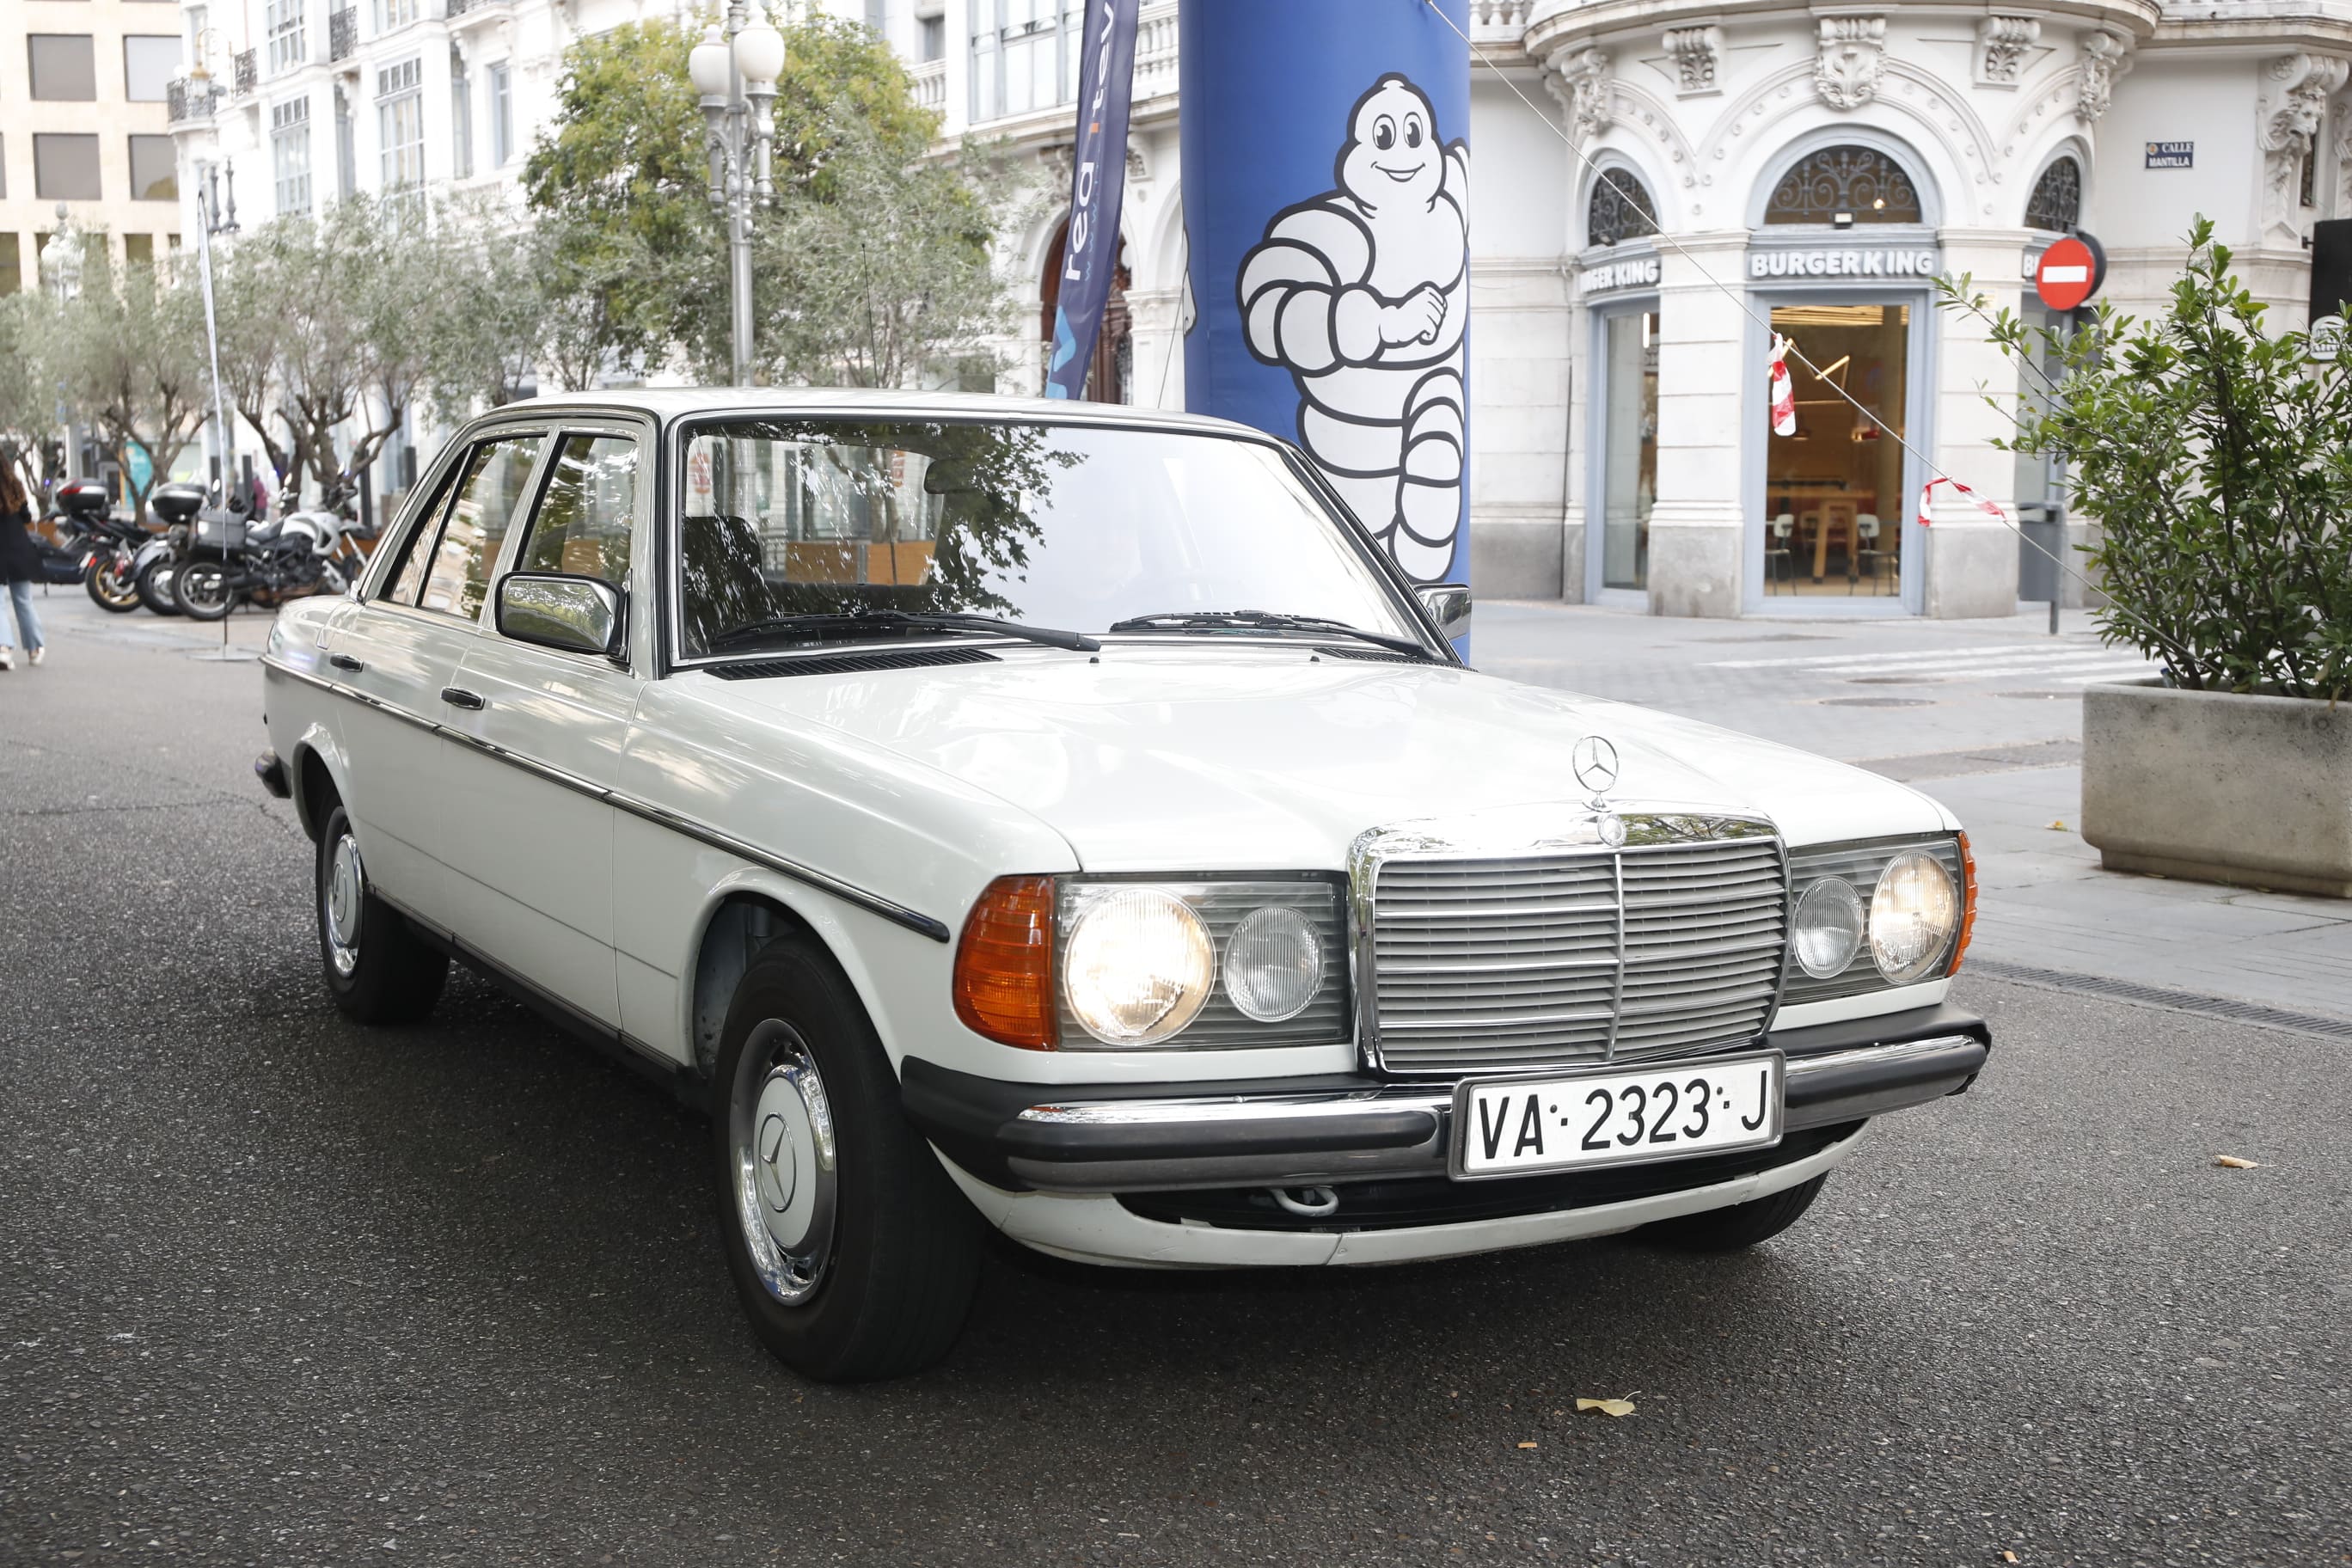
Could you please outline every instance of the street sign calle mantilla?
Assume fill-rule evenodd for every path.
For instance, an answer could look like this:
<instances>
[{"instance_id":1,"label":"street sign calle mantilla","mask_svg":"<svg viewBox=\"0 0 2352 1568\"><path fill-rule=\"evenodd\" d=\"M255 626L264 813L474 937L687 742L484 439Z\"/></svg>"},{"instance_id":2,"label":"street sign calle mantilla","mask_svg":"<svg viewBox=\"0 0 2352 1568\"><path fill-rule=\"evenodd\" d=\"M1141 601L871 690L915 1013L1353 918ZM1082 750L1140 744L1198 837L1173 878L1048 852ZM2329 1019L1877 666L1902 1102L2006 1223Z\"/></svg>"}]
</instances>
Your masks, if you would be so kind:
<instances>
[{"instance_id":1,"label":"street sign calle mantilla","mask_svg":"<svg viewBox=\"0 0 2352 1568\"><path fill-rule=\"evenodd\" d=\"M2193 167L2195 142L2191 141L2153 142L2145 142L2147 169L2185 169Z\"/></svg>"}]
</instances>

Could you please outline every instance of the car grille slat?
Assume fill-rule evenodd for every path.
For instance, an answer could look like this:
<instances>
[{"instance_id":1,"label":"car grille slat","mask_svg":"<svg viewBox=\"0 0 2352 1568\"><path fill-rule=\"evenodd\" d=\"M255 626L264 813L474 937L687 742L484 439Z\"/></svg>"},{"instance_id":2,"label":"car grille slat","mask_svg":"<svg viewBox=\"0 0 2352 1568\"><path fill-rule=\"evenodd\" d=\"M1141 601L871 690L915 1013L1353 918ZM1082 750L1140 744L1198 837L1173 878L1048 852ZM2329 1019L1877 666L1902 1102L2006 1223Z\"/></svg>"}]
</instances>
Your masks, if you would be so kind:
<instances>
[{"instance_id":1,"label":"car grille slat","mask_svg":"<svg viewBox=\"0 0 2352 1568\"><path fill-rule=\"evenodd\" d=\"M1777 838L1750 837L1689 843L1481 858L1385 859L1372 869L1369 978L1381 1066L1402 1074L1444 1074L1635 1059L1742 1043L1760 1034L1777 998L1785 955L1788 911L1783 849Z\"/></svg>"}]
</instances>

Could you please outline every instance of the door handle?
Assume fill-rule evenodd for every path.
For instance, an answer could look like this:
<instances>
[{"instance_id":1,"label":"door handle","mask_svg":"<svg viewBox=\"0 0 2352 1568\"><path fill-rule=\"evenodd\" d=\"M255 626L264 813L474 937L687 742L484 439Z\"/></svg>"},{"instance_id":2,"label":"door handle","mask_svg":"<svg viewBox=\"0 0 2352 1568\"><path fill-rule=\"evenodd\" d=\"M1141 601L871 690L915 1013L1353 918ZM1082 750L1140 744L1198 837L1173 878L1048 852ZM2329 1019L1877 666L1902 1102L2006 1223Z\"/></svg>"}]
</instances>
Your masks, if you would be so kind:
<instances>
[{"instance_id":1,"label":"door handle","mask_svg":"<svg viewBox=\"0 0 2352 1568\"><path fill-rule=\"evenodd\" d=\"M445 702L462 709L478 710L486 706L485 700L477 693L461 688L450 687L443 689L440 696Z\"/></svg>"},{"instance_id":2,"label":"door handle","mask_svg":"<svg viewBox=\"0 0 2352 1568\"><path fill-rule=\"evenodd\" d=\"M330 655L329 663L335 668L355 673L363 670L365 667L363 661L349 654L337 652Z\"/></svg>"}]
</instances>

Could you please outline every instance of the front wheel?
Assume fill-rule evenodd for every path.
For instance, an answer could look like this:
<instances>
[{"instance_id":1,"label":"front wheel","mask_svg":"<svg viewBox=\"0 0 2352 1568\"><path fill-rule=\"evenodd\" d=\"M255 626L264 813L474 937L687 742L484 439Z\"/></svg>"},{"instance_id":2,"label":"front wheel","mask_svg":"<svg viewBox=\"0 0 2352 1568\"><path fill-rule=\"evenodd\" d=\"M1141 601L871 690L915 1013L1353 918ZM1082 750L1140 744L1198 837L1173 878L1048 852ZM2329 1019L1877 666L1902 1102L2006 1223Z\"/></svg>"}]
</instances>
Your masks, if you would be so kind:
<instances>
[{"instance_id":1,"label":"front wheel","mask_svg":"<svg viewBox=\"0 0 2352 1568\"><path fill-rule=\"evenodd\" d=\"M421 941L404 915L375 896L368 881L355 831L343 807L336 804L318 839L315 883L321 960L327 987L340 1011L362 1025L419 1021L432 1010L446 984L449 957Z\"/></svg>"},{"instance_id":2,"label":"front wheel","mask_svg":"<svg viewBox=\"0 0 2352 1568\"><path fill-rule=\"evenodd\" d=\"M194 561L183 563L173 579L172 591L176 606L182 614L199 621L216 621L228 616L236 599L227 565L221 562Z\"/></svg>"},{"instance_id":3,"label":"front wheel","mask_svg":"<svg viewBox=\"0 0 2352 1568\"><path fill-rule=\"evenodd\" d=\"M90 598L102 608L111 613L128 613L140 607L141 602L136 584L130 574L128 560L118 554L101 554L89 568L84 578L86 589Z\"/></svg>"},{"instance_id":4,"label":"front wheel","mask_svg":"<svg viewBox=\"0 0 2352 1568\"><path fill-rule=\"evenodd\" d=\"M913 1373L944 1357L959 1334L976 1287L982 1224L900 1110L897 1080L871 1024L845 977L815 944L787 936L765 947L740 980L722 1031L715 1078L714 1152L726 1251L742 1304L758 1336L783 1363L817 1381L861 1381Z\"/></svg>"},{"instance_id":5,"label":"front wheel","mask_svg":"<svg viewBox=\"0 0 2352 1568\"><path fill-rule=\"evenodd\" d=\"M168 556L161 556L137 571L132 585L141 605L155 615L176 617L180 612L173 593L173 584L176 576L178 563Z\"/></svg>"},{"instance_id":6,"label":"front wheel","mask_svg":"<svg viewBox=\"0 0 2352 1568\"><path fill-rule=\"evenodd\" d=\"M1643 1228L1643 1237L1678 1249L1699 1252L1725 1252L1746 1248L1774 1237L1796 1223L1817 1199L1827 1180L1826 1173L1797 1185L1750 1202L1657 1222Z\"/></svg>"}]
</instances>

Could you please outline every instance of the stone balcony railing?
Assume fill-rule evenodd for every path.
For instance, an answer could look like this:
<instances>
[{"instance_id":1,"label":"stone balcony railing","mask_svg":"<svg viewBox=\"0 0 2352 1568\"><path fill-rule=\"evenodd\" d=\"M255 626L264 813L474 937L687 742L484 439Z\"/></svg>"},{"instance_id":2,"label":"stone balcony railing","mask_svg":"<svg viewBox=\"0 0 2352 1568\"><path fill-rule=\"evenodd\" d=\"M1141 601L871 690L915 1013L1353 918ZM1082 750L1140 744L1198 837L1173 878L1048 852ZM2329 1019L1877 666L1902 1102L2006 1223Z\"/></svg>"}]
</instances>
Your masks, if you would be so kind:
<instances>
[{"instance_id":1,"label":"stone balcony railing","mask_svg":"<svg viewBox=\"0 0 2352 1568\"><path fill-rule=\"evenodd\" d=\"M1135 102L1178 91L1178 0L1160 0L1144 6L1139 13L1132 93Z\"/></svg>"},{"instance_id":2,"label":"stone balcony railing","mask_svg":"<svg viewBox=\"0 0 2352 1568\"><path fill-rule=\"evenodd\" d=\"M942 59L919 63L908 67L914 101L919 108L935 113L944 113L946 102L946 61Z\"/></svg>"}]
</instances>

